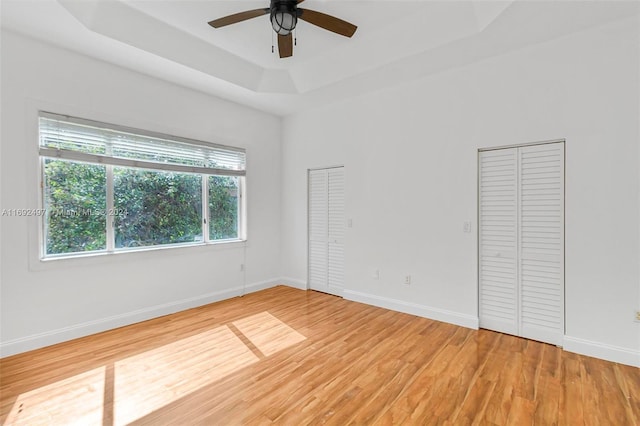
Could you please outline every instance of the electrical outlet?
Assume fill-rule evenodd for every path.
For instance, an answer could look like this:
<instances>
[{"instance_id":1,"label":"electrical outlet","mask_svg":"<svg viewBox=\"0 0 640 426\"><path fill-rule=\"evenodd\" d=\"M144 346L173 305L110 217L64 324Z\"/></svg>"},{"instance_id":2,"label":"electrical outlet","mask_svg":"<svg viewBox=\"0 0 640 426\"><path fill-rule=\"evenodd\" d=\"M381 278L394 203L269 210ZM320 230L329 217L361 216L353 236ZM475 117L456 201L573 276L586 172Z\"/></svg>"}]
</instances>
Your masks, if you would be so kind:
<instances>
[{"instance_id":1,"label":"electrical outlet","mask_svg":"<svg viewBox=\"0 0 640 426\"><path fill-rule=\"evenodd\" d=\"M465 221L463 224L463 232L467 233L471 233L471 222L469 221Z\"/></svg>"},{"instance_id":2,"label":"electrical outlet","mask_svg":"<svg viewBox=\"0 0 640 426\"><path fill-rule=\"evenodd\" d=\"M242 273L245 269L245 265L244 264L240 264L240 270Z\"/></svg>"},{"instance_id":3,"label":"electrical outlet","mask_svg":"<svg viewBox=\"0 0 640 426\"><path fill-rule=\"evenodd\" d=\"M411 283L411 275L406 275L404 280L404 284L406 285L410 285Z\"/></svg>"}]
</instances>

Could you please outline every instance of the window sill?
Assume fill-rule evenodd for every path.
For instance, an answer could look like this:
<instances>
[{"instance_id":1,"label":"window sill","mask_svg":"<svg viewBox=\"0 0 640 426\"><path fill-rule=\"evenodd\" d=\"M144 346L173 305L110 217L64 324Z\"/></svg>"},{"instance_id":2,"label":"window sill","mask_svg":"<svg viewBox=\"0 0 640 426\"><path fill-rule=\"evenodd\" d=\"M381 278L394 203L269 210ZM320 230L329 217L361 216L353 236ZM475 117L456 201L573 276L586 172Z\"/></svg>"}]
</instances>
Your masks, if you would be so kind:
<instances>
[{"instance_id":1,"label":"window sill","mask_svg":"<svg viewBox=\"0 0 640 426\"><path fill-rule=\"evenodd\" d=\"M111 251L99 251L87 253L77 253L66 255L50 256L38 259L38 261L31 265L31 270L43 270L58 265L67 267L73 265L84 266L92 264L99 264L108 263L115 259L140 260L144 258L153 259L160 252L164 252L179 256L193 254L194 252L226 250L233 249L244 249L247 245L247 240L241 240L228 240L213 242L209 242L178 244L122 249Z\"/></svg>"}]
</instances>

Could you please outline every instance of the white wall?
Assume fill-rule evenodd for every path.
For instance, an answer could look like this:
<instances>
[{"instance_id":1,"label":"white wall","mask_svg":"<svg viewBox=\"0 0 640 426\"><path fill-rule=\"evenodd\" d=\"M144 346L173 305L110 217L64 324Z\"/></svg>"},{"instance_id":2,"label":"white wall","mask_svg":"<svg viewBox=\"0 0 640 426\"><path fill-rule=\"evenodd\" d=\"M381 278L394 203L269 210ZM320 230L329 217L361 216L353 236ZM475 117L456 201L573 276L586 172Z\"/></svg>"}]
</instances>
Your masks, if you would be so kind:
<instances>
[{"instance_id":1,"label":"white wall","mask_svg":"<svg viewBox=\"0 0 640 426\"><path fill-rule=\"evenodd\" d=\"M463 233L463 221L477 222L477 148L565 138L566 146L566 349L640 366L640 324L632 320L640 297L639 254L639 101L640 85L638 19L627 19L432 76L394 88L289 117L284 122L283 157L282 261L283 275L306 281L306 169L344 163L347 177L347 217L353 219L353 228L348 229L346 245L346 297L473 327L477 325L477 233ZM402 276L412 274L412 285L404 286ZM373 269L380 269L380 280L371 279Z\"/></svg>"},{"instance_id":2,"label":"white wall","mask_svg":"<svg viewBox=\"0 0 640 426\"><path fill-rule=\"evenodd\" d=\"M2 260L0 309L2 356L240 294L244 283L252 290L270 285L279 274L279 260L280 232L280 153L281 120L273 116L202 94L7 32L2 32L2 66L1 195L3 208L37 208L37 113L39 109L246 148L248 160L248 244L240 244L173 249L68 260L39 262L37 251L37 220L14 217L2 217L0 256ZM246 263L246 277L240 270L240 263Z\"/></svg>"}]
</instances>

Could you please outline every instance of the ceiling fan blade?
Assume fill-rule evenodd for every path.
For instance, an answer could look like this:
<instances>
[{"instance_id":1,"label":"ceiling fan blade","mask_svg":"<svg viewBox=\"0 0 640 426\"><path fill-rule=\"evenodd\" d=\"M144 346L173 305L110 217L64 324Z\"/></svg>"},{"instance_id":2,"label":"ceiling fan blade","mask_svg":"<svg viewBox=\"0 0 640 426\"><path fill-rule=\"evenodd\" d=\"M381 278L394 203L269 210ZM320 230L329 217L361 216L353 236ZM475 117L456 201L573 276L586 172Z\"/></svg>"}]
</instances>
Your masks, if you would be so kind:
<instances>
[{"instance_id":1,"label":"ceiling fan blade","mask_svg":"<svg viewBox=\"0 0 640 426\"><path fill-rule=\"evenodd\" d=\"M218 28L233 24L257 17L271 13L269 8L263 8L259 9L250 10L234 14L214 20L210 21L208 24L215 28Z\"/></svg>"},{"instance_id":2,"label":"ceiling fan blade","mask_svg":"<svg viewBox=\"0 0 640 426\"><path fill-rule=\"evenodd\" d=\"M293 38L290 32L287 36L278 35L278 47L280 59L281 58L291 57L293 54Z\"/></svg>"},{"instance_id":3,"label":"ceiling fan blade","mask_svg":"<svg viewBox=\"0 0 640 426\"><path fill-rule=\"evenodd\" d=\"M319 12L307 9L297 8L299 18L322 28L347 37L352 37L356 30L357 26L335 17Z\"/></svg>"}]
</instances>

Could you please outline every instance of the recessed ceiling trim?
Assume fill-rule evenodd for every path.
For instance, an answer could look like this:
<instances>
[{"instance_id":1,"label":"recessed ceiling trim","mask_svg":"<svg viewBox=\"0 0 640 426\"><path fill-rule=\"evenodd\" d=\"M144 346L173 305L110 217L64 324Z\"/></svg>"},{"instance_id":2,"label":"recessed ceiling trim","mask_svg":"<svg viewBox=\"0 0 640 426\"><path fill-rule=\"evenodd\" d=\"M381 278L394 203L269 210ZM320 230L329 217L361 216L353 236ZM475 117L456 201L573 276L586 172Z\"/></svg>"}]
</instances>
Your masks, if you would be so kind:
<instances>
[{"instance_id":1,"label":"recessed ceiling trim","mask_svg":"<svg viewBox=\"0 0 640 426\"><path fill-rule=\"evenodd\" d=\"M169 25L137 10L120 1L112 0L90 0L86 1L58 0L61 5L88 29L94 32L160 56L250 90L257 91L263 82L263 68ZM279 88L276 83L270 85L278 91L290 91L289 87Z\"/></svg>"}]
</instances>

